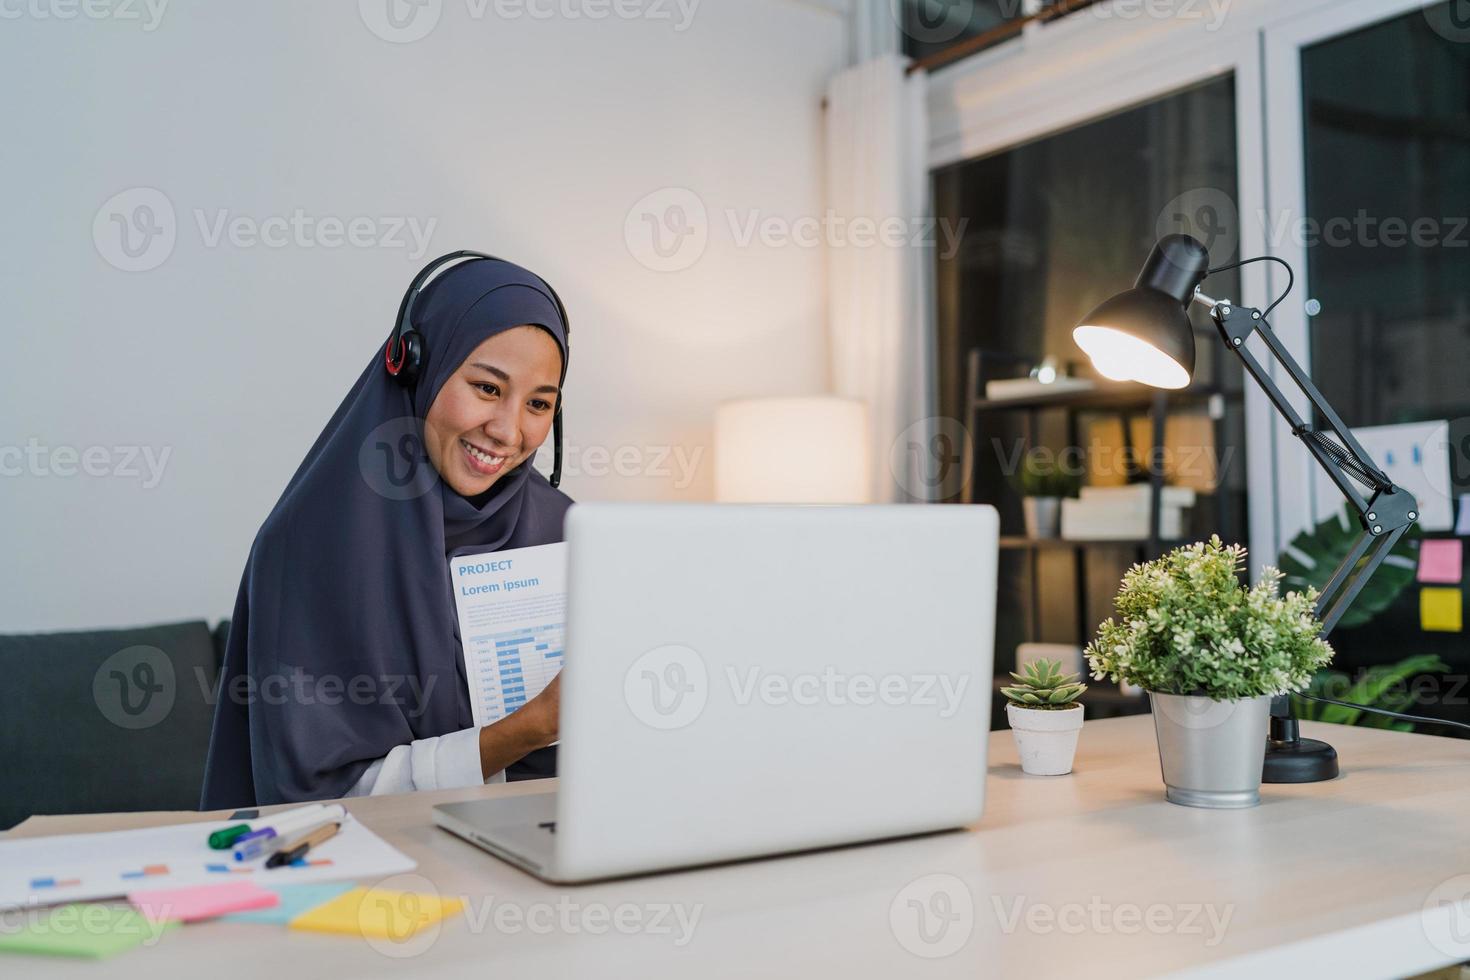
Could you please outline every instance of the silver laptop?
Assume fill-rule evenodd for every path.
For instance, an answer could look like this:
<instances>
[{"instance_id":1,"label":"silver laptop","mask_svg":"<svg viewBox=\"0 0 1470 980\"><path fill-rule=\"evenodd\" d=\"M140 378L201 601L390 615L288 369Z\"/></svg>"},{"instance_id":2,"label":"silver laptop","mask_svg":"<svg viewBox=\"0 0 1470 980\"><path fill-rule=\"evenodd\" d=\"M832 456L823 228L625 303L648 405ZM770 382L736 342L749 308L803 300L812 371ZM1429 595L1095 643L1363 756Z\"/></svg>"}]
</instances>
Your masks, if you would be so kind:
<instances>
[{"instance_id":1,"label":"silver laptop","mask_svg":"<svg viewBox=\"0 0 1470 980\"><path fill-rule=\"evenodd\" d=\"M909 835L972 824L982 815L991 696L998 518L984 506L784 506L582 504L568 513L569 595L557 791L437 806L434 823L547 881L577 882Z\"/></svg>"}]
</instances>

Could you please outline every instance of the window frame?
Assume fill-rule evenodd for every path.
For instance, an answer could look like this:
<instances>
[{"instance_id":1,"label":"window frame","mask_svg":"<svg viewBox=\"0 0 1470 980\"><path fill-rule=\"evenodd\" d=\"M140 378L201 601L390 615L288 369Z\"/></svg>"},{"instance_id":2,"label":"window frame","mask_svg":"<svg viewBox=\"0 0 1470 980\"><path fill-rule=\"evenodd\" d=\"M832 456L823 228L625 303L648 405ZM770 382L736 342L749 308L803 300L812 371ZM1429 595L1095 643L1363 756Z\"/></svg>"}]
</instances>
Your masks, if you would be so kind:
<instances>
[{"instance_id":1,"label":"window frame","mask_svg":"<svg viewBox=\"0 0 1470 980\"><path fill-rule=\"evenodd\" d=\"M1278 254L1298 272L1292 297L1272 314L1272 324L1287 348L1310 373L1310 346L1303 303L1310 294L1304 250L1292 241L1269 244L1270 213L1306 213L1300 66L1300 48L1431 5L1423 0L1232 0L1218 24L1211 25L1209 3L1182 0L1180 10L1194 9L1196 16L1158 19L1125 14L1148 5L1107 0L1057 20L1029 25L1020 37L938 70L928 79L929 171L1044 137L1233 72L1236 89L1237 199L1240 256ZM1274 560L1290 536L1311 523L1315 465L1257 386L1247 383L1244 397L1250 570L1253 577ZM1254 263L1241 269L1242 303L1264 308L1285 286L1285 274L1273 263ZM1251 349L1277 379L1285 376L1257 338ZM1306 399L1292 396L1300 412L1306 410Z\"/></svg>"},{"instance_id":2,"label":"window frame","mask_svg":"<svg viewBox=\"0 0 1470 980\"><path fill-rule=\"evenodd\" d=\"M1325 9L1304 12L1276 21L1263 35L1263 66L1268 85L1291 96L1272 100L1266 118L1268 144L1273 150L1266 165L1272 215L1289 215L1299 219L1307 214L1304 119L1301 74L1301 53L1304 48L1436 5L1415 0L1341 0ZM1274 245L1274 253L1291 264L1297 275L1297 285L1290 302L1284 303L1272 314L1272 326L1311 376L1311 333L1303 305L1313 290L1305 245L1294 235ZM1289 530L1309 527L1331 515L1315 513L1319 487L1327 478L1294 440L1278 439L1276 467L1294 485L1307 488L1306 492L1279 501L1281 527ZM1293 405L1304 418L1311 418L1310 404L1293 388L1286 386Z\"/></svg>"}]
</instances>

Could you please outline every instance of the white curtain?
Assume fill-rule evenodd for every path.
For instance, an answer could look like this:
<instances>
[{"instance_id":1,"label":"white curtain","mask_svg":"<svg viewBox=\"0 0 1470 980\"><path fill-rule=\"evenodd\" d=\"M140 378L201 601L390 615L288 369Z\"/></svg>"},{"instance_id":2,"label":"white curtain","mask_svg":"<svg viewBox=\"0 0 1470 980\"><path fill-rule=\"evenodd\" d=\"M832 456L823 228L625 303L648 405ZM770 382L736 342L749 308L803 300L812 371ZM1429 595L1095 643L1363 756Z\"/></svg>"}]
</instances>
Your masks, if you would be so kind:
<instances>
[{"instance_id":1,"label":"white curtain","mask_svg":"<svg viewBox=\"0 0 1470 980\"><path fill-rule=\"evenodd\" d=\"M851 63L859 64L878 57L900 53L902 36L900 25L904 3L908 0L853 0L850 8L851 40Z\"/></svg>"},{"instance_id":2,"label":"white curtain","mask_svg":"<svg viewBox=\"0 0 1470 980\"><path fill-rule=\"evenodd\" d=\"M895 53L870 59L836 76L829 84L826 123L827 202L832 231L828 253L828 310L833 392L866 401L870 411L874 468L873 500L880 502L931 499L925 466L934 427L933 387L932 254L937 235L930 214L927 166L926 78L923 73L906 74L906 60Z\"/></svg>"}]
</instances>

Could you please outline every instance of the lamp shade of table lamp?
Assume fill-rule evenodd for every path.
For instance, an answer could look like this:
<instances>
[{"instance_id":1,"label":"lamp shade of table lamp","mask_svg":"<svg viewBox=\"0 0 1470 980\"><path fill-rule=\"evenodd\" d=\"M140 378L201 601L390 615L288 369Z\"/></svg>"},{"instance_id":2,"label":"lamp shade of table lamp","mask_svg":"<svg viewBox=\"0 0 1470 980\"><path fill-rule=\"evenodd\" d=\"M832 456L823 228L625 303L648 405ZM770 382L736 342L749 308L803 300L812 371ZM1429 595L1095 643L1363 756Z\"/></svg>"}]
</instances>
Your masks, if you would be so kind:
<instances>
[{"instance_id":1,"label":"lamp shade of table lamp","mask_svg":"<svg viewBox=\"0 0 1470 980\"><path fill-rule=\"evenodd\" d=\"M826 504L870 502L872 480L867 409L864 402L835 396L751 399L726 403L717 408L715 424L716 500L731 503L801 503Z\"/></svg>"},{"instance_id":2,"label":"lamp shade of table lamp","mask_svg":"<svg viewBox=\"0 0 1470 980\"><path fill-rule=\"evenodd\" d=\"M1208 253L1198 241L1183 235L1170 235L1160 240L1148 257L1133 289L1117 294L1092 310L1073 330L1074 341L1088 354L1098 372L1113 380L1138 382L1163 389L1180 389L1189 385L1195 364L1195 343L1188 311L1207 272Z\"/></svg>"}]
</instances>

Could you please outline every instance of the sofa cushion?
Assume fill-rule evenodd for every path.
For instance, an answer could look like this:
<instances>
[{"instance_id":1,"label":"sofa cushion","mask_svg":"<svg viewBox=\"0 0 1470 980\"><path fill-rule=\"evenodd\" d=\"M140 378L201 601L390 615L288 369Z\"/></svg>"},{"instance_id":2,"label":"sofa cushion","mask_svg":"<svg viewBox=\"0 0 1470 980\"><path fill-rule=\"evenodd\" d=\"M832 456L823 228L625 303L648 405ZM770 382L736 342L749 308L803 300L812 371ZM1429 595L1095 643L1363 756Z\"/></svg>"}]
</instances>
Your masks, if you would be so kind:
<instances>
[{"instance_id":1,"label":"sofa cushion","mask_svg":"<svg viewBox=\"0 0 1470 980\"><path fill-rule=\"evenodd\" d=\"M212 636L214 647L216 674L222 669L231 624L230 620L226 619L219 622L212 632Z\"/></svg>"},{"instance_id":2,"label":"sofa cushion","mask_svg":"<svg viewBox=\"0 0 1470 980\"><path fill-rule=\"evenodd\" d=\"M7 828L34 814L197 808L212 718L217 667L213 636L203 621L135 629L0 636L0 675L6 679L10 695L0 716L0 829Z\"/></svg>"}]
</instances>

